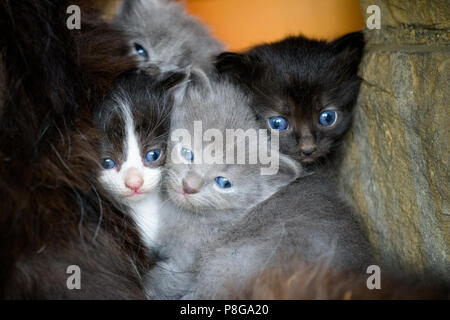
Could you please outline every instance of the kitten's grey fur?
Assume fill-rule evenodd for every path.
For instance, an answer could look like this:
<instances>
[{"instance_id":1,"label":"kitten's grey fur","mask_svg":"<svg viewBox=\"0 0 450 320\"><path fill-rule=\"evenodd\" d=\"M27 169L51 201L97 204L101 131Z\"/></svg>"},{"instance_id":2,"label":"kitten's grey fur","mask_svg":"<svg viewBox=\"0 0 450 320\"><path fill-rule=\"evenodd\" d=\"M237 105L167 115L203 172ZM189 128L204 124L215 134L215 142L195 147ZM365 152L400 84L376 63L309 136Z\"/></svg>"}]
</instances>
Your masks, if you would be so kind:
<instances>
[{"instance_id":1,"label":"kitten's grey fur","mask_svg":"<svg viewBox=\"0 0 450 320\"><path fill-rule=\"evenodd\" d=\"M298 176L301 168L287 157L280 156L280 169L276 175L268 176L260 175L260 164L233 165L205 164L175 164L173 150L177 155L179 145L169 140L165 174L163 181L166 191L166 197L170 198L161 209L161 229L157 241L161 260L154 269L149 272L147 285L149 297L160 299L175 299L191 293L195 278L194 266L198 258L198 251L207 243L212 242L227 228L239 222L247 210L265 199ZM256 118L249 106L247 97L231 84L225 81L219 82L209 80L203 73L193 73L180 102L174 106L171 123L171 132L178 128L185 128L193 135L193 121L202 120L203 132L211 128L218 129L225 135L225 129L242 129L257 128ZM204 181L198 193L183 196L182 180L195 172ZM219 190L214 179L218 176L224 176L231 180L233 187L226 191ZM202 148L209 144L204 142Z\"/></svg>"},{"instance_id":2,"label":"kitten's grey fur","mask_svg":"<svg viewBox=\"0 0 450 320\"><path fill-rule=\"evenodd\" d=\"M124 0L115 21L118 26L129 34L131 52L138 58L140 67L158 67L162 72L178 68L182 68L193 65L209 71L212 67L211 57L223 51L223 45L212 37L206 28L193 17L187 14L181 4L174 1L164 0ZM134 46L136 42L148 51L148 59L137 54Z\"/></svg>"},{"instance_id":3,"label":"kitten's grey fur","mask_svg":"<svg viewBox=\"0 0 450 320\"><path fill-rule=\"evenodd\" d=\"M295 260L325 264L336 270L353 270L364 274L367 267L373 263L371 248L366 238L361 231L356 218L351 209L339 197L328 176L321 176L321 173L315 173L309 176L300 178L284 188L249 212L244 219L216 242L205 249L199 262L198 279L196 292L186 298L205 299L213 299L228 298L232 287L233 292L238 292L246 287L252 279L269 268L279 265L286 265Z\"/></svg>"}]
</instances>

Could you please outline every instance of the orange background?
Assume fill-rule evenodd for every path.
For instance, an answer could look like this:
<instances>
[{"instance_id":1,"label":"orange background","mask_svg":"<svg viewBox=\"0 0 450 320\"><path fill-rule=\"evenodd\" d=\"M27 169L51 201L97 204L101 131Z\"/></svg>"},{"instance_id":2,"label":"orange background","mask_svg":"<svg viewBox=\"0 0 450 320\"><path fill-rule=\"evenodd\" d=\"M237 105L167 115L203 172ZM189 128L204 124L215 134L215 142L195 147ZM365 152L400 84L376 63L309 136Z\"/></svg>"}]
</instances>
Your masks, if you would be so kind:
<instances>
[{"instance_id":1,"label":"orange background","mask_svg":"<svg viewBox=\"0 0 450 320\"><path fill-rule=\"evenodd\" d=\"M240 50L262 42L278 40L288 35L301 33L309 37L324 39L332 39L349 32L360 30L365 26L358 0L181 0L186 6L189 12L208 25L213 35L219 38L227 45L229 50Z\"/></svg>"}]
</instances>

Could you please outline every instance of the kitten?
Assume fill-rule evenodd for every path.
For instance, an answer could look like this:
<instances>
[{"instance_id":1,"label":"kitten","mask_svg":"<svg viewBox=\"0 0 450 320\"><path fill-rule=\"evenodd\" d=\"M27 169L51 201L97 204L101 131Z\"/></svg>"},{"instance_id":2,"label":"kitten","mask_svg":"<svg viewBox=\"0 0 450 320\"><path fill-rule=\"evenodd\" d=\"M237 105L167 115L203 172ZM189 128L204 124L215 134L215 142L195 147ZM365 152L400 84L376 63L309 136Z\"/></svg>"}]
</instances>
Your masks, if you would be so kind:
<instances>
[{"instance_id":1,"label":"kitten","mask_svg":"<svg viewBox=\"0 0 450 320\"><path fill-rule=\"evenodd\" d=\"M212 69L211 58L223 51L223 46L211 36L203 25L185 12L181 4L175 1L161 0L124 0L115 22L120 28L129 34L130 43L132 55L138 59L140 67L155 67L163 72L194 65L206 71Z\"/></svg>"},{"instance_id":2,"label":"kitten","mask_svg":"<svg viewBox=\"0 0 450 320\"><path fill-rule=\"evenodd\" d=\"M0 107L0 293L0 299L144 299L145 295L139 273L146 271L150 263L146 254L141 248L141 240L134 223L98 184L95 178L99 167L95 147L97 133L91 122L93 108L101 103L102 97L111 89L113 78L137 65L125 53L128 47L123 34L102 23L97 14L84 6L85 1L23 1L0 1L0 32L1 70L4 75L0 90L5 92ZM66 24L66 10L70 3L82 6L83 21L82 30L68 30ZM70 265L79 266L81 273L81 289L69 289L68 285L73 274L67 272Z\"/></svg>"},{"instance_id":3,"label":"kitten","mask_svg":"<svg viewBox=\"0 0 450 320\"><path fill-rule=\"evenodd\" d=\"M318 264L322 263L329 264L334 270L343 271L351 270L363 274L368 266L373 263L371 247L363 233L352 210L339 197L334 187L327 182L329 177L316 173L299 179L280 190L270 198L249 211L239 224L234 226L214 243L204 249L198 264L199 272L196 292L189 298L212 299L227 296L227 285L232 281L235 285L234 290L244 289L251 280L265 270L279 264L289 265L290 261L297 260Z\"/></svg>"},{"instance_id":4,"label":"kitten","mask_svg":"<svg viewBox=\"0 0 450 320\"><path fill-rule=\"evenodd\" d=\"M335 152L344 134L351 126L352 110L356 102L361 80L357 73L364 46L363 34L355 31L331 42L312 40L300 36L287 38L275 43L259 45L244 53L223 53L217 58L216 67L223 74L228 75L249 91L252 98L251 104L259 117L261 127L266 127L272 130L278 130L280 134L280 152L289 155L306 166L316 169L318 164L326 164L335 157Z\"/></svg>"},{"instance_id":5,"label":"kitten","mask_svg":"<svg viewBox=\"0 0 450 320\"><path fill-rule=\"evenodd\" d=\"M356 74L363 46L361 33L353 33L328 44L299 37L286 39L277 43L257 47L244 54L223 54L218 61L218 69L225 78L231 78L242 86L250 96L252 107L259 116L259 127L268 127L280 134L280 152L288 155L305 166L316 163L322 158L327 158L351 122L351 109L356 100L360 80ZM313 170L311 175L296 180L250 211L241 222L204 250L199 264L198 287L191 298L212 298L226 296L225 282L233 278L238 290L266 268L296 259L310 263L326 263L339 271L352 270L363 273L369 264L373 262L372 250L359 225L357 217L351 208L342 199L333 182L333 173L326 170ZM330 116L333 120L328 124L327 120Z\"/></svg>"},{"instance_id":6,"label":"kitten","mask_svg":"<svg viewBox=\"0 0 450 320\"><path fill-rule=\"evenodd\" d=\"M249 106L247 96L227 81L217 81L209 78L199 70L193 70L185 88L179 92L172 116L171 125L171 138L168 143L168 155L164 177L164 185L165 195L168 199L161 208L163 226L157 239L161 261L149 272L147 285L150 297L162 299L175 299L190 293L195 275L193 267L198 257L198 252L207 242L211 242L228 227L238 222L250 208L267 198L279 188L293 180L299 173L300 168L291 160L281 156L278 173L274 175L260 175L261 164L225 164L226 148L236 151L228 140L218 162L223 160L224 164L214 163L196 163L199 158L205 155L205 151L209 149L217 141L208 137L197 145L185 140L177 141L177 133L180 129L187 130L191 137L195 136L195 121L201 121L203 132L207 133L210 129L225 136L227 129L255 129L257 124L254 114ZM248 156L254 151L247 140ZM219 153L218 149L213 153Z\"/></svg>"},{"instance_id":7,"label":"kitten","mask_svg":"<svg viewBox=\"0 0 450 320\"><path fill-rule=\"evenodd\" d=\"M144 241L148 248L152 248L158 231L160 199L159 188L161 181L162 166L166 157L165 150L168 136L170 120L170 113L173 98L171 94L177 86L185 77L185 73L168 73L157 77L141 73L129 73L121 76L111 94L99 110L96 118L98 126L102 134L102 140L99 152L102 169L99 174L99 180L117 201L127 206L141 231Z\"/></svg>"}]
</instances>

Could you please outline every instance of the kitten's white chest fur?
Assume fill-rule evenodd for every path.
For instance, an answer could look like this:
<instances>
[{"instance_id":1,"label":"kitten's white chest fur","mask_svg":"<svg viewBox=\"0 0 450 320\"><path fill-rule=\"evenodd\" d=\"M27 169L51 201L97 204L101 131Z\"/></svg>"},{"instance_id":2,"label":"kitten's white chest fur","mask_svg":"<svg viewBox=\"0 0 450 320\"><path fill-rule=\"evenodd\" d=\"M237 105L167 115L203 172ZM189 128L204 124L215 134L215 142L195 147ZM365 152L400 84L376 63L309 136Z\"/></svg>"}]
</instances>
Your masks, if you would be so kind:
<instances>
[{"instance_id":1,"label":"kitten's white chest fur","mask_svg":"<svg viewBox=\"0 0 450 320\"><path fill-rule=\"evenodd\" d=\"M130 206L132 210L132 214L135 221L141 233L142 238L145 244L150 248L155 246L159 228L161 223L159 213L161 205L161 199L159 194L157 191L150 194L143 199L139 201L135 202Z\"/></svg>"}]
</instances>

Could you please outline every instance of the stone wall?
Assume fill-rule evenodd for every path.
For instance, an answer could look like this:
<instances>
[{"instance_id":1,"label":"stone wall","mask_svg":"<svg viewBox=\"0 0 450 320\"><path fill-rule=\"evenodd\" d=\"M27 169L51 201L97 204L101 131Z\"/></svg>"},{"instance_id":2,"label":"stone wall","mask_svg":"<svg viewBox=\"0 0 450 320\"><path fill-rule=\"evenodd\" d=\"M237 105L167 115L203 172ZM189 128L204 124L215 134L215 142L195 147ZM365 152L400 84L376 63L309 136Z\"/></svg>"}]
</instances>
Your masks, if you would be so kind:
<instances>
[{"instance_id":1,"label":"stone wall","mask_svg":"<svg viewBox=\"0 0 450 320\"><path fill-rule=\"evenodd\" d=\"M381 30L364 30L367 41L367 48L360 70L360 75L363 79L352 131L348 136L345 145L346 153L341 171L341 187L350 196L368 228L371 240L383 261L389 265L398 265L406 271L419 274L424 271L431 271L437 276L450 280L450 115L450 0L438 0L396 1L392 0L361 0L362 15L367 19L366 7L375 3L381 10Z\"/></svg>"}]
</instances>

